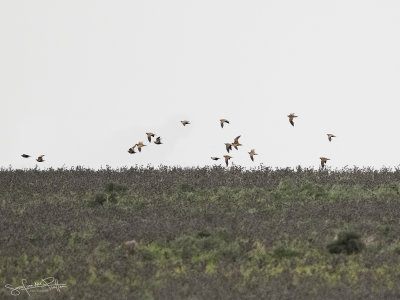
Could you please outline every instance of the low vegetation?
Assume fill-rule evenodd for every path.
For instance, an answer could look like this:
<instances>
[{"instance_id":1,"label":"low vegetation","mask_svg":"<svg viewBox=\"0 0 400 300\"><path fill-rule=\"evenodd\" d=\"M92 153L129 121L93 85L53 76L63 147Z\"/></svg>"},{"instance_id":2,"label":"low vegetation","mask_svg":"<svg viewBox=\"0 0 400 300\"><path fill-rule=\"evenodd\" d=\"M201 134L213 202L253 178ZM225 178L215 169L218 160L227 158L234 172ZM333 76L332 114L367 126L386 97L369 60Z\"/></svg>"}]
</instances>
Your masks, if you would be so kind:
<instances>
[{"instance_id":1,"label":"low vegetation","mask_svg":"<svg viewBox=\"0 0 400 300\"><path fill-rule=\"evenodd\" d=\"M307 169L273 169L262 167L252 170L237 168L192 168L137 168L114 170L109 168L95 171L82 168L50 170L0 170L0 283L18 286L24 278L31 282L52 276L68 286L59 293L53 290L41 295L50 299L179 299L391 299L400 298L400 234L400 170L351 169L322 171ZM135 239L137 245L128 252L122 242ZM0 292L0 299L15 299L5 287Z\"/></svg>"}]
</instances>

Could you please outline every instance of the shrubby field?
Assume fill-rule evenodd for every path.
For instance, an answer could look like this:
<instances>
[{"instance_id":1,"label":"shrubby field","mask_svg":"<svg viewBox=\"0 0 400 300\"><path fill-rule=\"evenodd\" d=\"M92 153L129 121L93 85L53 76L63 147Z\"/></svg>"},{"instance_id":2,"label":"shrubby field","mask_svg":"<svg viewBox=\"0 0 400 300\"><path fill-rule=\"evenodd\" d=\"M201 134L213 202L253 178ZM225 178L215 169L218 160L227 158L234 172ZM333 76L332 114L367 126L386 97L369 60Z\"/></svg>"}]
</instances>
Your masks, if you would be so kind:
<instances>
[{"instance_id":1,"label":"shrubby field","mask_svg":"<svg viewBox=\"0 0 400 300\"><path fill-rule=\"evenodd\" d=\"M68 285L66 289L31 295L31 299L381 299L400 299L400 170L344 169L340 170L286 169L271 169L262 166L251 171L236 167L228 169L219 167L186 169L162 167L157 168L141 167L114 170L109 168L96 171L82 168L49 170L0 170L0 282L4 285L0 290L0 299L26 299L26 294L11 296L5 285L19 286L24 277L29 283L51 276ZM130 252L123 249L122 242L133 239L137 241L137 248Z\"/></svg>"}]
</instances>

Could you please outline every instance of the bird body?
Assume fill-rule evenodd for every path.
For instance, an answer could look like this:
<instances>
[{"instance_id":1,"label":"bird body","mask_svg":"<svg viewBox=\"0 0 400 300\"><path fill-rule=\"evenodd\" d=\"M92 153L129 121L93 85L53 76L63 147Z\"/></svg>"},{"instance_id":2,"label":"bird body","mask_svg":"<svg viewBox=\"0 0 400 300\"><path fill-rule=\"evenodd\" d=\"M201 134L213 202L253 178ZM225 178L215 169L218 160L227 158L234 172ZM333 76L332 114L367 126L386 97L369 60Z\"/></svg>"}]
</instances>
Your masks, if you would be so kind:
<instances>
[{"instance_id":1,"label":"bird body","mask_svg":"<svg viewBox=\"0 0 400 300\"><path fill-rule=\"evenodd\" d=\"M153 142L158 145L160 144L164 144L161 142L161 137L157 137L155 141Z\"/></svg>"},{"instance_id":2,"label":"bird body","mask_svg":"<svg viewBox=\"0 0 400 300\"><path fill-rule=\"evenodd\" d=\"M326 163L327 163L328 159L329 160L331 159L324 157L320 157L321 163L321 167L324 168Z\"/></svg>"},{"instance_id":3,"label":"bird body","mask_svg":"<svg viewBox=\"0 0 400 300\"><path fill-rule=\"evenodd\" d=\"M128 152L131 154L135 154L136 153L135 149L136 145L132 146L131 148L129 148Z\"/></svg>"},{"instance_id":4,"label":"bird body","mask_svg":"<svg viewBox=\"0 0 400 300\"><path fill-rule=\"evenodd\" d=\"M232 146L234 146L235 149L238 150L238 146L242 146L242 144L238 143L233 143Z\"/></svg>"},{"instance_id":5,"label":"bird body","mask_svg":"<svg viewBox=\"0 0 400 300\"><path fill-rule=\"evenodd\" d=\"M146 133L147 137L149 142L151 142L151 137L154 137L156 135L154 133L148 132L150 133Z\"/></svg>"},{"instance_id":6,"label":"bird body","mask_svg":"<svg viewBox=\"0 0 400 300\"><path fill-rule=\"evenodd\" d=\"M226 149L229 154L229 151L232 150L232 144L228 143L225 143Z\"/></svg>"},{"instance_id":7,"label":"bird body","mask_svg":"<svg viewBox=\"0 0 400 300\"><path fill-rule=\"evenodd\" d=\"M289 121L292 126L294 126L294 120L293 119L297 117L299 116L297 116L293 113L292 113L288 115Z\"/></svg>"},{"instance_id":8,"label":"bird body","mask_svg":"<svg viewBox=\"0 0 400 300\"><path fill-rule=\"evenodd\" d=\"M229 121L225 119L220 119L220 124L222 129L224 127L224 123L228 123L229 125Z\"/></svg>"},{"instance_id":9,"label":"bird body","mask_svg":"<svg viewBox=\"0 0 400 300\"><path fill-rule=\"evenodd\" d=\"M328 139L331 143L332 138L337 136L333 135L334 134L328 134L327 133Z\"/></svg>"},{"instance_id":10,"label":"bird body","mask_svg":"<svg viewBox=\"0 0 400 300\"><path fill-rule=\"evenodd\" d=\"M255 149L251 149L251 150L252 151L248 152L252 161L254 161L254 155L258 155L259 154L255 153Z\"/></svg>"},{"instance_id":11,"label":"bird body","mask_svg":"<svg viewBox=\"0 0 400 300\"><path fill-rule=\"evenodd\" d=\"M42 158L46 155L40 155L36 160L39 162L43 162L46 161Z\"/></svg>"},{"instance_id":12,"label":"bird body","mask_svg":"<svg viewBox=\"0 0 400 300\"><path fill-rule=\"evenodd\" d=\"M138 148L139 152L141 152L141 148L145 146L148 146L142 143L144 142L140 142L136 144L137 148Z\"/></svg>"},{"instance_id":13,"label":"bird body","mask_svg":"<svg viewBox=\"0 0 400 300\"><path fill-rule=\"evenodd\" d=\"M239 138L242 136L238 136L234 139L234 143L233 141L232 146L234 146L235 149L238 150L238 146L242 146L243 145L239 143Z\"/></svg>"},{"instance_id":14,"label":"bird body","mask_svg":"<svg viewBox=\"0 0 400 300\"><path fill-rule=\"evenodd\" d=\"M226 166L228 166L228 162L232 157L228 155L224 155Z\"/></svg>"},{"instance_id":15,"label":"bird body","mask_svg":"<svg viewBox=\"0 0 400 300\"><path fill-rule=\"evenodd\" d=\"M187 126L185 125L190 124L190 122L186 120L183 120L180 122L184 125L182 126Z\"/></svg>"},{"instance_id":16,"label":"bird body","mask_svg":"<svg viewBox=\"0 0 400 300\"><path fill-rule=\"evenodd\" d=\"M25 154L20 155L24 158L28 158L32 156Z\"/></svg>"}]
</instances>

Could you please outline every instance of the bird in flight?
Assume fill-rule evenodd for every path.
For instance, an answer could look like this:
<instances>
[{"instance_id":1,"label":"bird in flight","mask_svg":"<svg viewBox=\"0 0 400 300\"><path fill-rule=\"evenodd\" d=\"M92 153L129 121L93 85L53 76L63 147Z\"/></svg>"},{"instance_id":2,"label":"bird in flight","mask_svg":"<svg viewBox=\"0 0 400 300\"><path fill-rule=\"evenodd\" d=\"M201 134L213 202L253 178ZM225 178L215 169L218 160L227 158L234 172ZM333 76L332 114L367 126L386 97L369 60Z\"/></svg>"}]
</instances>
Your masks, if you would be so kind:
<instances>
[{"instance_id":1,"label":"bird in flight","mask_svg":"<svg viewBox=\"0 0 400 300\"><path fill-rule=\"evenodd\" d=\"M20 155L24 158L28 158L32 156L25 154Z\"/></svg>"},{"instance_id":2,"label":"bird in flight","mask_svg":"<svg viewBox=\"0 0 400 300\"><path fill-rule=\"evenodd\" d=\"M164 144L161 142L161 137L157 137L155 141L153 142L158 145L160 144Z\"/></svg>"},{"instance_id":3,"label":"bird in flight","mask_svg":"<svg viewBox=\"0 0 400 300\"><path fill-rule=\"evenodd\" d=\"M239 143L239 138L242 136L238 136L234 139L234 143L233 141L232 146L235 146L233 147L237 150L239 149L236 147L241 146L243 145Z\"/></svg>"},{"instance_id":4,"label":"bird in flight","mask_svg":"<svg viewBox=\"0 0 400 300\"><path fill-rule=\"evenodd\" d=\"M40 155L36 160L39 162L43 162L46 161L42 158L46 155Z\"/></svg>"},{"instance_id":5,"label":"bird in flight","mask_svg":"<svg viewBox=\"0 0 400 300\"><path fill-rule=\"evenodd\" d=\"M225 119L220 119L220 124L222 129L224 127L224 123L228 123L229 125L229 121Z\"/></svg>"},{"instance_id":6,"label":"bird in flight","mask_svg":"<svg viewBox=\"0 0 400 300\"><path fill-rule=\"evenodd\" d=\"M216 161L220 159L219 157L211 157L211 159Z\"/></svg>"},{"instance_id":7,"label":"bird in flight","mask_svg":"<svg viewBox=\"0 0 400 300\"><path fill-rule=\"evenodd\" d=\"M334 134L328 134L327 133L328 139L331 143L332 138L337 136L333 135Z\"/></svg>"},{"instance_id":8,"label":"bird in flight","mask_svg":"<svg viewBox=\"0 0 400 300\"><path fill-rule=\"evenodd\" d=\"M320 157L321 163L321 167L324 168L326 163L327 163L328 159L329 160L331 159L324 157Z\"/></svg>"},{"instance_id":9,"label":"bird in flight","mask_svg":"<svg viewBox=\"0 0 400 300\"><path fill-rule=\"evenodd\" d=\"M225 143L226 149L229 154L229 151L232 150L232 144L228 143Z\"/></svg>"},{"instance_id":10,"label":"bird in flight","mask_svg":"<svg viewBox=\"0 0 400 300\"><path fill-rule=\"evenodd\" d=\"M258 155L259 154L255 153L255 149L251 149L251 150L252 151L248 152L252 161L254 161L254 155Z\"/></svg>"},{"instance_id":11,"label":"bird in flight","mask_svg":"<svg viewBox=\"0 0 400 300\"><path fill-rule=\"evenodd\" d=\"M186 120L182 120L181 123L182 123L184 127L185 126L188 124L192 124L190 122Z\"/></svg>"},{"instance_id":12,"label":"bird in flight","mask_svg":"<svg viewBox=\"0 0 400 300\"><path fill-rule=\"evenodd\" d=\"M136 145L138 149L140 153L141 152L141 148L145 146L148 146L146 145L141 142L137 143Z\"/></svg>"},{"instance_id":13,"label":"bird in flight","mask_svg":"<svg viewBox=\"0 0 400 300\"><path fill-rule=\"evenodd\" d=\"M228 155L224 155L226 166L228 166L228 162L232 157Z\"/></svg>"},{"instance_id":14,"label":"bird in flight","mask_svg":"<svg viewBox=\"0 0 400 300\"><path fill-rule=\"evenodd\" d=\"M145 134L147 135L147 137L149 142L151 142L151 137L153 137L154 139L155 134L150 132Z\"/></svg>"},{"instance_id":15,"label":"bird in flight","mask_svg":"<svg viewBox=\"0 0 400 300\"><path fill-rule=\"evenodd\" d=\"M129 148L128 152L131 154L135 154L136 153L135 149L136 145L132 146L134 147Z\"/></svg>"},{"instance_id":16,"label":"bird in flight","mask_svg":"<svg viewBox=\"0 0 400 300\"><path fill-rule=\"evenodd\" d=\"M288 115L289 121L292 126L294 126L294 120L292 120L296 117L299 117L297 116L293 113L292 113Z\"/></svg>"}]
</instances>

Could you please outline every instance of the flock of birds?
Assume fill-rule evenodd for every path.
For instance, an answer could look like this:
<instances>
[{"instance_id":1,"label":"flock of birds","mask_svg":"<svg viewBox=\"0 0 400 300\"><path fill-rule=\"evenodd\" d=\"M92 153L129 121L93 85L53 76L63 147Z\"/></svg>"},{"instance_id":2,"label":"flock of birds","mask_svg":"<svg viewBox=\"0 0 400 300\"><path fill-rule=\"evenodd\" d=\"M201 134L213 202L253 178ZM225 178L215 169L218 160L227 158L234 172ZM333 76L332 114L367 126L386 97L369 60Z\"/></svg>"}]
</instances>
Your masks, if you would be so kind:
<instances>
[{"instance_id":1,"label":"flock of birds","mask_svg":"<svg viewBox=\"0 0 400 300\"><path fill-rule=\"evenodd\" d=\"M238 147L243 145L239 141L240 135L233 139L235 140L231 143L225 143L225 148L228 153L229 154L223 156L227 167L229 163L229 160L234 157L229 155L230 151L232 151L232 147L238 150ZM163 144L160 136L156 137L154 133L148 131L146 134L150 144L152 142L152 138L154 138L154 144L159 145ZM143 147L148 146L141 141L128 149L128 153L133 154L138 153L135 151L136 147L138 151L141 152ZM299 117L293 113L288 115L290 125L291 124L294 128L294 118ZM329 158L324 157L320 157L322 170L324 168ZM254 156L259 154L255 153L255 149L251 149L248 153L251 159L254 163ZM220 124L221 128L224 128L224 124L231 124L227 119L220 119ZM35 160L38 162L42 162L46 161L42 158L46 155L41 155ZM333 137L337 137L333 134L329 133L327 134L329 142L331 142ZM183 126L191 124L189 120L182 120L181 122ZM20 155L24 158L28 158L32 156L27 154ZM210 158L215 161L219 160L221 157L214 157L214 156Z\"/></svg>"},{"instance_id":2,"label":"flock of birds","mask_svg":"<svg viewBox=\"0 0 400 300\"><path fill-rule=\"evenodd\" d=\"M239 146L243 146L239 142L239 138L242 136L237 136L232 143L225 143L225 146L228 153L232 150L232 145L237 151ZM136 144L130 148L128 149L128 153L133 154L137 153L135 150L136 147L139 152L141 152L142 147L147 146L141 141ZM146 133L148 141L151 143L151 139L154 138L156 139L155 140L154 143L158 145L163 144L161 141L161 137L155 138L155 137L155 133L148 132ZM251 160L254 161L254 155L258 155L257 154L253 148L249 153ZM225 123L229 124L230 122L226 119L220 119L220 124L222 129L223 128ZM224 155L226 166L228 166L228 162L232 157L229 155ZM181 122L183 126L185 126L191 124L189 120L183 120L179 122ZM211 159L216 161L220 159L220 157L216 157L212 156Z\"/></svg>"},{"instance_id":3,"label":"flock of birds","mask_svg":"<svg viewBox=\"0 0 400 300\"><path fill-rule=\"evenodd\" d=\"M35 160L39 162L43 162L46 161L42 158L46 155L41 155ZM24 154L20 155L24 158L28 158L31 157L31 156L27 154Z\"/></svg>"}]
</instances>

